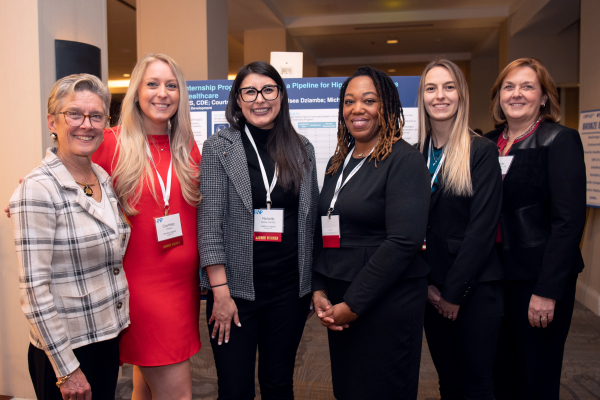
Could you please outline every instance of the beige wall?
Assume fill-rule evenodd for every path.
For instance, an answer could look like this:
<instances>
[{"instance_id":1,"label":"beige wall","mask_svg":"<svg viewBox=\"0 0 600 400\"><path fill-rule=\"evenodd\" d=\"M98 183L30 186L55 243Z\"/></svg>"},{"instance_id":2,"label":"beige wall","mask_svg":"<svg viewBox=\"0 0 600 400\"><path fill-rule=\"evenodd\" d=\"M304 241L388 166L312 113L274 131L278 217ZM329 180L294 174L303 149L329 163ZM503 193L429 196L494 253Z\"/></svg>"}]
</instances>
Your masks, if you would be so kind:
<instances>
[{"instance_id":1,"label":"beige wall","mask_svg":"<svg viewBox=\"0 0 600 400\"><path fill-rule=\"evenodd\" d=\"M580 80L580 95L579 102L581 111L600 109L600 53L598 43L600 43L600 3L596 0L581 0L581 5ZM583 240L582 251L586 267L579 277L576 298L598 315L600 315L600 209L588 208L588 216Z\"/></svg>"},{"instance_id":2,"label":"beige wall","mask_svg":"<svg viewBox=\"0 0 600 400\"><path fill-rule=\"evenodd\" d=\"M6 93L0 99L0 119L5 122L2 129L2 154L0 158L0 203L6 204L16 187L19 178L24 176L40 163L47 144L49 132L45 126L46 102L55 78L54 40L59 39L85 42L100 47L102 54L102 72L105 82L108 74L107 61L106 4L104 0L25 0L3 2L0 17L0 53L8 62L0 62L0 78ZM35 398L27 367L28 331L29 325L21 311L19 301L17 265L11 221L4 217L0 219L0 337L0 394L26 398Z\"/></svg>"},{"instance_id":3,"label":"beige wall","mask_svg":"<svg viewBox=\"0 0 600 400\"><path fill-rule=\"evenodd\" d=\"M222 0L138 0L136 4L137 42L137 51L138 59L149 53L164 53L174 58L184 71L187 80L227 79L228 69L227 19L227 2Z\"/></svg>"},{"instance_id":4,"label":"beige wall","mask_svg":"<svg viewBox=\"0 0 600 400\"><path fill-rule=\"evenodd\" d=\"M473 56L470 63L470 80L469 84L470 104L470 118L469 125L471 129L480 128L484 134L494 129L494 127L490 112L490 92L493 85L498 74L498 67L499 61L497 56Z\"/></svg>"},{"instance_id":5,"label":"beige wall","mask_svg":"<svg viewBox=\"0 0 600 400\"><path fill-rule=\"evenodd\" d=\"M287 37L285 28L273 28L269 29L249 30L244 31L244 66L255 61L259 61L270 62L270 53L273 51L278 51L285 52L287 49Z\"/></svg>"}]
</instances>

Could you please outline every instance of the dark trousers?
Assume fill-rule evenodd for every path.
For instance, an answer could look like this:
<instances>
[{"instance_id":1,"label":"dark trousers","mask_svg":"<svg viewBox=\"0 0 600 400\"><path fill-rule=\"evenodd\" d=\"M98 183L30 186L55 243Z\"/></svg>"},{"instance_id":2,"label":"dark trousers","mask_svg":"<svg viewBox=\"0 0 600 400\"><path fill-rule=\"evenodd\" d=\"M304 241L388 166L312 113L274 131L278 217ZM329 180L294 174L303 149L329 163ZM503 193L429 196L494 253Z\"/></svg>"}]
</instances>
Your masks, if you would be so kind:
<instances>
[{"instance_id":1,"label":"dark trousers","mask_svg":"<svg viewBox=\"0 0 600 400\"><path fill-rule=\"evenodd\" d=\"M503 286L501 281L479 283L465 304L460 307L457 319L453 321L444 317L428 302L426 308L424 326L430 352L439 377L440 393L442 400L494 400L493 377L493 370L501 321L504 308L504 299Z\"/></svg>"},{"instance_id":2,"label":"dark trousers","mask_svg":"<svg viewBox=\"0 0 600 400\"><path fill-rule=\"evenodd\" d=\"M545 328L536 328L529 325L528 314L529 304L536 282L532 281L505 281L505 316L502 323L494 378L496 399L558 400L564 348L572 317L576 287L577 275L570 275L562 299L556 302L553 321Z\"/></svg>"},{"instance_id":3,"label":"dark trousers","mask_svg":"<svg viewBox=\"0 0 600 400\"><path fill-rule=\"evenodd\" d=\"M298 268L292 274L288 274L284 277L255 277L255 302L234 298L238 311L241 327L232 324L229 343L218 346L218 337L211 340L218 377L218 400L240 399L246 400L255 398L255 368L257 347L259 356L258 373L261 395L263 400L280 399L293 399L293 375L297 351L309 311L311 296L298 297L299 290ZM206 312L207 322L212 314L214 298L209 290ZM209 324L208 328L211 335L214 324Z\"/></svg>"},{"instance_id":4,"label":"dark trousers","mask_svg":"<svg viewBox=\"0 0 600 400\"><path fill-rule=\"evenodd\" d=\"M112 339L91 344L72 350L80 364L80 368L91 387L92 399L97 400L114 400L119 370L119 337ZM60 389L56 386L57 378L50 362L45 352L30 344L28 354L29 371L36 394L37 400L62 400Z\"/></svg>"},{"instance_id":5,"label":"dark trousers","mask_svg":"<svg viewBox=\"0 0 600 400\"><path fill-rule=\"evenodd\" d=\"M415 400L417 395L423 332L423 320L427 291L427 278L423 277L397 281L373 307L350 324L349 328L339 332L328 330L334 397L341 400L391 399L398 400ZM333 305L343 302L343 297L351 282L327 278L328 296Z\"/></svg>"}]
</instances>

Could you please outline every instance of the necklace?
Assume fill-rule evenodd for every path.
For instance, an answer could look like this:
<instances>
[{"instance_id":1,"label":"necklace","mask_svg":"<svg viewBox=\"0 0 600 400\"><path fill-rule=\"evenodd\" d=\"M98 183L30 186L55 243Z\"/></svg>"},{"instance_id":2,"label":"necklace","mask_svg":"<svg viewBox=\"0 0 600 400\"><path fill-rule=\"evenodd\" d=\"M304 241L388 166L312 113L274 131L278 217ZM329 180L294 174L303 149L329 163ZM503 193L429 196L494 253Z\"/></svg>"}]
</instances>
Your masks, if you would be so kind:
<instances>
[{"instance_id":1,"label":"necklace","mask_svg":"<svg viewBox=\"0 0 600 400\"><path fill-rule=\"evenodd\" d=\"M527 131L518 137L512 142L514 142L518 141L532 132L533 130L542 119L544 117L540 116L530 127ZM509 140L508 133L508 124L503 131L502 135L505 140Z\"/></svg>"},{"instance_id":2,"label":"necklace","mask_svg":"<svg viewBox=\"0 0 600 400\"><path fill-rule=\"evenodd\" d=\"M431 150L433 161L433 165L435 165L440 159L444 152L443 151L443 147L439 150L441 150L440 153L436 159L435 154L435 148L436 147L432 146L432 150Z\"/></svg>"},{"instance_id":3,"label":"necklace","mask_svg":"<svg viewBox=\"0 0 600 400\"><path fill-rule=\"evenodd\" d=\"M83 187L84 194L89 197L91 197L93 194L93 190L90 188L94 186L98 183L98 181L97 179L95 183L89 184L84 182L84 183L78 182L80 181L75 180L75 182Z\"/></svg>"},{"instance_id":4,"label":"necklace","mask_svg":"<svg viewBox=\"0 0 600 400\"><path fill-rule=\"evenodd\" d=\"M160 151L163 152L166 146L169 142L168 140L165 144L164 144L162 148L158 145L156 140L153 138L152 137L153 145L154 145L158 148L159 148Z\"/></svg>"}]
</instances>

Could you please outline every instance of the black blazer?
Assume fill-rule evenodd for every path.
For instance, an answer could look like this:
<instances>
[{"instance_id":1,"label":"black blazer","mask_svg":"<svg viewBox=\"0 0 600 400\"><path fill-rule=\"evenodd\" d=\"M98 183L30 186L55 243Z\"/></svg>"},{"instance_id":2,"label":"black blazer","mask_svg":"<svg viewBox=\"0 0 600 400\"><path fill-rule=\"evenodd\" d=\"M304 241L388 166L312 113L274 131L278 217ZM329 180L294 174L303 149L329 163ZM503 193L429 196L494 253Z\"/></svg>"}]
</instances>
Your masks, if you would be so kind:
<instances>
[{"instance_id":1,"label":"black blazer","mask_svg":"<svg viewBox=\"0 0 600 400\"><path fill-rule=\"evenodd\" d=\"M321 216L326 216L342 167L333 175L326 175L319 201L317 224L315 231L315 251L316 259L314 267L313 291L327 288L325 277L352 282L343 299L353 311L361 316L382 297L398 280L426 276L430 270L424 260L417 255L422 244L426 229L430 192L427 169L419 152L402 139L393 145L391 154L375 166L375 161L367 161L341 191L332 215L340 215L341 248L322 248Z\"/></svg>"},{"instance_id":2,"label":"black blazer","mask_svg":"<svg viewBox=\"0 0 600 400\"><path fill-rule=\"evenodd\" d=\"M531 136L513 145L508 154L515 156L503 183L503 202L501 214L501 228L505 269L509 280L537 280L533 293L539 296L561 300L568 275L580 273L584 266L579 246L586 218L586 173L583 148L580 136L577 131L556 123L543 121ZM498 129L484 135L496 143L502 131Z\"/></svg>"},{"instance_id":3,"label":"black blazer","mask_svg":"<svg viewBox=\"0 0 600 400\"><path fill-rule=\"evenodd\" d=\"M470 292L478 282L501 280L504 275L502 264L494 247L500 213L502 194L502 185L501 170L498 160L498 151L493 142L471 132L470 167L474 191L473 197L461 197L444 192L444 184L442 173L438 173L438 187L431 196L426 249L424 256L431 269L429 277L431 283L443 285L441 292L444 299L454 304L464 304ZM424 147L423 154L426 161L430 137Z\"/></svg>"}]
</instances>

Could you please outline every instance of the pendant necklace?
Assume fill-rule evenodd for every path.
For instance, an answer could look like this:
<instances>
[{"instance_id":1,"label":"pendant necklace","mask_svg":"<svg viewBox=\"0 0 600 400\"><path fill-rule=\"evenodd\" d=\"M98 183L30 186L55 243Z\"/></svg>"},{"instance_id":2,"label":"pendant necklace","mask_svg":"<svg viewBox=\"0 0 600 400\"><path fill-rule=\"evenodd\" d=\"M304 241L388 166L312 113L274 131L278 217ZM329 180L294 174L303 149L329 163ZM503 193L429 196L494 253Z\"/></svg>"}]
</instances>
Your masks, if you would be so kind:
<instances>
[{"instance_id":1,"label":"pendant necklace","mask_svg":"<svg viewBox=\"0 0 600 400\"><path fill-rule=\"evenodd\" d=\"M84 194L89 197L91 197L93 194L93 190L90 188L94 186L98 183L98 179L96 182L96 183L89 184L84 182L84 183L78 182L80 181L75 180L75 182L83 187Z\"/></svg>"}]
</instances>

